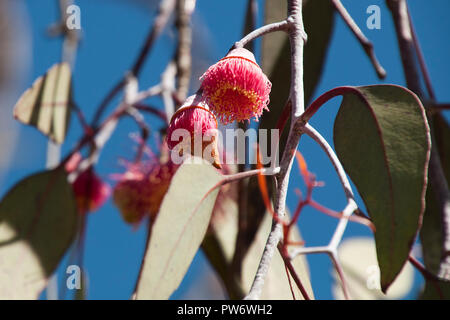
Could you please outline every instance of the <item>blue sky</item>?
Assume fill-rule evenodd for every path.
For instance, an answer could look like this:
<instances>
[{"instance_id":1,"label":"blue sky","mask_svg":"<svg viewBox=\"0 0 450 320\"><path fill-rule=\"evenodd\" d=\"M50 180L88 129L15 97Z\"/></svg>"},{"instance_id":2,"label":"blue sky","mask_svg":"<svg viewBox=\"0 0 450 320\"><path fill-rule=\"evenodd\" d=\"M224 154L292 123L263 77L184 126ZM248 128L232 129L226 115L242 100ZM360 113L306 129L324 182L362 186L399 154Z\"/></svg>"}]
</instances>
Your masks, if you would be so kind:
<instances>
[{"instance_id":1,"label":"blue sky","mask_svg":"<svg viewBox=\"0 0 450 320\"><path fill-rule=\"evenodd\" d=\"M74 98L89 119L105 94L124 74L135 58L155 14L155 4L147 5L145 1L105 0L76 0L81 9L82 41L77 57L74 74ZM315 92L315 96L335 87L345 85L365 85L379 83L405 84L391 17L383 1L371 0L347 0L342 2L367 36L373 41L377 55L387 72L387 77L383 82L379 81L362 49L340 18L336 16L334 32L321 81ZM89 280L88 299L128 299L134 286L145 244L145 227L134 229L124 223L110 200L100 211L90 215L86 238L85 263ZM12 104L7 106L11 113L14 102L34 80L60 59L61 41L46 36L46 28L58 19L58 9L54 0L13 0L22 20L24 39L29 45L29 61L21 62L25 70L16 88L10 93ZM437 97L439 101L449 102L450 44L448 40L450 4L449 0L410 0L409 4ZM241 37L246 0L217 1L209 0L198 0L194 20L195 52L200 55L197 73L202 73L206 67L222 57L233 43ZM11 115L11 129L18 133L16 143L10 151L11 160L7 166L0 167L0 196L22 178L45 167L46 139L34 130L14 122ZM341 210L345 204L345 198L332 167L321 150L307 138L302 139L300 148L310 168L326 186L315 191L315 200L329 207ZM117 158L132 158L133 150L130 146L129 133L138 131L132 120L124 119L106 147L96 171L106 179L110 173L122 171ZM169 28L157 42L143 69L140 83L143 88L159 83L159 76L172 55L176 33ZM326 244L336 225L336 220L306 209L300 220L301 232L308 245ZM309 257L311 278L316 297L322 299L331 299L331 264L326 256L317 255ZM335 98L317 113L311 122L331 143L333 123L340 101ZM183 298L208 266L200 252L194 261L182 285L172 298ZM365 29L366 8L373 4L381 6L381 30ZM67 153L81 135L81 128L74 116L62 153ZM370 234L362 227L351 223L344 237ZM293 208L296 204L296 196L292 191L288 197L288 207ZM301 186L297 178L299 173L294 172L290 190ZM154 132L162 125L153 118L147 118ZM148 101L157 107L163 108L158 98ZM59 271L60 282L64 280L64 270L62 266ZM419 275L414 286L421 286ZM259 24L263 7L259 1L261 11Z\"/></svg>"}]
</instances>

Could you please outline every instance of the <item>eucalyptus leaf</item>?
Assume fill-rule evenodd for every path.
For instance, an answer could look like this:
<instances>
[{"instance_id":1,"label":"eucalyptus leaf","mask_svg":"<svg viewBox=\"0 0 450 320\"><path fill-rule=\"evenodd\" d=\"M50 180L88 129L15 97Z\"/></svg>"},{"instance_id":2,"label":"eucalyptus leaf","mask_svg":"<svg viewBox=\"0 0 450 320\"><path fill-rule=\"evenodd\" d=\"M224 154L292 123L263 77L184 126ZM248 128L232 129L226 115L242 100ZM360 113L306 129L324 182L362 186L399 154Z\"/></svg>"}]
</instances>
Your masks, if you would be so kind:
<instances>
[{"instance_id":1,"label":"eucalyptus leaf","mask_svg":"<svg viewBox=\"0 0 450 320\"><path fill-rule=\"evenodd\" d=\"M381 272L381 287L384 293L397 276L407 260L422 222L422 218L425 207L425 195L427 183L427 172L430 153L430 138L429 129L423 106L415 94L405 88L392 85L376 85L378 86L357 87L345 94L334 125L334 139L336 151L345 169L355 184L363 200L376 228L375 236L378 262Z\"/></svg>"},{"instance_id":2,"label":"eucalyptus leaf","mask_svg":"<svg viewBox=\"0 0 450 320\"><path fill-rule=\"evenodd\" d=\"M450 300L450 282L442 280L432 281L434 280L426 280L424 290L421 296L421 299L426 300Z\"/></svg>"},{"instance_id":3,"label":"eucalyptus leaf","mask_svg":"<svg viewBox=\"0 0 450 320\"><path fill-rule=\"evenodd\" d=\"M362 300L397 299L402 299L410 292L413 287L414 279L414 269L411 264L406 264L386 294L381 293L379 278L380 272L377 262L375 243L372 237L351 237L344 240L340 245L338 251L339 259L341 263L350 297L350 299ZM334 267L332 272L334 280L333 294L336 299L342 300L346 299L343 293L339 276Z\"/></svg>"},{"instance_id":4,"label":"eucalyptus leaf","mask_svg":"<svg viewBox=\"0 0 450 320\"><path fill-rule=\"evenodd\" d=\"M37 299L41 291L45 288L47 280L56 269L61 259L73 240L75 234L77 222L77 209L71 185L67 181L67 175L63 169L58 168L54 170L38 173L24 179L11 189L4 197L0 203L0 299Z\"/></svg>"},{"instance_id":5,"label":"eucalyptus leaf","mask_svg":"<svg viewBox=\"0 0 450 320\"><path fill-rule=\"evenodd\" d=\"M168 299L181 282L193 259L205 235L210 220L211 214L218 192L218 187L211 191L223 178L221 174L208 163L200 159L194 158L200 163L184 163L178 169L172 180L167 193L164 198L159 212L151 230L148 246L145 255L140 277L138 281L136 299Z\"/></svg>"},{"instance_id":6,"label":"eucalyptus leaf","mask_svg":"<svg viewBox=\"0 0 450 320\"><path fill-rule=\"evenodd\" d=\"M305 99L306 104L310 101L319 82L321 75L332 33L334 22L334 10L329 0L315 0L313 1L306 1L303 7L303 12L305 29L308 35L308 39L304 49L304 77ZM274 128L289 96L290 83L291 61L290 47L288 36L282 32L276 32L264 36L262 42L262 60L261 62L264 72L268 74L272 84L269 109L272 110L263 114L260 126L262 128ZM287 1L267 0L265 10L265 23L270 23L282 20L286 18L287 10Z\"/></svg>"},{"instance_id":7,"label":"eucalyptus leaf","mask_svg":"<svg viewBox=\"0 0 450 320\"><path fill-rule=\"evenodd\" d=\"M420 234L425 267L431 272L436 275L440 274L441 266L448 263L442 260L448 258L443 256L443 245L445 237L444 230L442 227L442 219L435 192L431 183L429 181L426 197L426 208L423 221L423 225ZM450 127L444 117L440 114L434 114L432 117L432 129L434 133L434 138L435 144L432 146L437 149L446 178L448 184L450 181Z\"/></svg>"},{"instance_id":8,"label":"eucalyptus leaf","mask_svg":"<svg viewBox=\"0 0 450 320\"><path fill-rule=\"evenodd\" d=\"M27 89L19 99L14 108L14 117L21 122L35 127L41 132L57 143L62 143L65 138L70 117L71 95L71 71L68 63L62 63L54 65L42 76L35 80L31 88Z\"/></svg>"}]
</instances>

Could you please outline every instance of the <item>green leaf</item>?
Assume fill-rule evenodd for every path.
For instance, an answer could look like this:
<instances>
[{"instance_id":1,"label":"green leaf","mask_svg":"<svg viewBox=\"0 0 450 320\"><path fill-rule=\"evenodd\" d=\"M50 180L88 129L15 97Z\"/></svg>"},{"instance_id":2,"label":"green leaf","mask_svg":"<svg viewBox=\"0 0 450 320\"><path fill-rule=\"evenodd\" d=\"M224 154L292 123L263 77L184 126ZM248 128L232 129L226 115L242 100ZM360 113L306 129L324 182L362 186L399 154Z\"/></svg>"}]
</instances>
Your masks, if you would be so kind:
<instances>
[{"instance_id":1,"label":"green leaf","mask_svg":"<svg viewBox=\"0 0 450 320\"><path fill-rule=\"evenodd\" d=\"M244 298L245 293L239 278L239 271L232 265L235 250L239 227L238 216L238 205L237 200L239 192L239 182L235 182L223 186L220 190L214 207L210 224L206 235L202 243L202 250L219 277L221 278L230 299L236 300Z\"/></svg>"},{"instance_id":2,"label":"green leaf","mask_svg":"<svg viewBox=\"0 0 450 320\"><path fill-rule=\"evenodd\" d=\"M201 164L184 163L177 171L173 178L168 191L162 202L161 207L151 231L148 247L146 251L140 278L138 282L137 293L137 299L168 299L181 282L205 235L210 220L211 214L218 192L218 187L209 192L216 184L222 180L222 175L208 163L198 160Z\"/></svg>"},{"instance_id":3,"label":"green leaf","mask_svg":"<svg viewBox=\"0 0 450 320\"><path fill-rule=\"evenodd\" d=\"M438 276L442 262L443 254L443 240L445 236L443 231L441 215L434 190L431 183L429 183L426 196L426 208L423 220L423 223L420 234L425 267L434 274ZM447 182L450 182L450 128L444 117L440 114L434 114L432 117L432 129L434 133L435 141L434 147L437 149L446 178Z\"/></svg>"},{"instance_id":4,"label":"green leaf","mask_svg":"<svg viewBox=\"0 0 450 320\"><path fill-rule=\"evenodd\" d=\"M46 74L36 79L31 88L27 89L19 99L14 108L14 117L22 123L32 125L55 142L62 143L65 138L70 117L71 93L71 71L68 63L62 63L53 65Z\"/></svg>"},{"instance_id":5,"label":"green leaf","mask_svg":"<svg viewBox=\"0 0 450 320\"><path fill-rule=\"evenodd\" d=\"M305 103L309 102L320 79L326 56L327 49L330 41L334 22L334 10L329 0L308 0L303 7L303 12L305 29L308 35L308 40L304 48L304 75ZM261 128L274 128L277 121L285 105L289 95L290 83L290 73L291 69L290 60L290 49L289 40L286 34L282 32L276 32L264 36L262 42L262 67L265 73L268 74L273 86L270 97L270 103L269 107L271 111L264 114L261 120ZM271 23L285 19L287 14L287 1L267 0L265 9L266 15L264 23Z\"/></svg>"},{"instance_id":6,"label":"green leaf","mask_svg":"<svg viewBox=\"0 0 450 320\"><path fill-rule=\"evenodd\" d=\"M24 179L11 189L0 202L0 299L37 299L40 293L44 288L49 277L56 269L62 257L72 242L75 233L77 221L77 209L71 185L67 181L67 175L63 169L58 169L38 173Z\"/></svg>"},{"instance_id":7,"label":"green leaf","mask_svg":"<svg viewBox=\"0 0 450 320\"><path fill-rule=\"evenodd\" d=\"M423 292L421 296L421 299L426 300L450 300L450 282L442 280L435 281L431 280L427 280L425 283L425 287Z\"/></svg>"},{"instance_id":8,"label":"green leaf","mask_svg":"<svg viewBox=\"0 0 450 320\"><path fill-rule=\"evenodd\" d=\"M80 283L81 285L80 289L75 289L74 292L73 296L73 300L86 300L87 294L87 287L88 283L86 277L86 270L82 269L81 268L80 279Z\"/></svg>"},{"instance_id":9,"label":"green leaf","mask_svg":"<svg viewBox=\"0 0 450 320\"><path fill-rule=\"evenodd\" d=\"M246 12L244 20L243 36L244 36L251 32L255 28L255 24L257 9L257 5L255 1L253 0L247 0L247 5ZM254 51L254 42L252 41L248 43L247 43L245 47L248 50L252 52ZM255 5L256 7L253 6Z\"/></svg>"},{"instance_id":10,"label":"green leaf","mask_svg":"<svg viewBox=\"0 0 450 320\"><path fill-rule=\"evenodd\" d=\"M428 125L422 104L412 92L402 87L391 85L379 85L377 86L357 87L345 94L334 125L334 139L336 151L345 169L355 184L376 227L375 236L378 262L381 270L381 287L384 293L400 272L407 259L421 224L424 208L428 164L431 144Z\"/></svg>"},{"instance_id":11,"label":"green leaf","mask_svg":"<svg viewBox=\"0 0 450 320\"><path fill-rule=\"evenodd\" d=\"M339 259L341 263L350 297L350 299L360 300L395 299L402 299L410 292L413 287L414 279L414 269L411 264L406 264L385 295L381 291L379 278L380 272L377 262L375 243L373 237L351 237L344 240L339 246L338 251ZM341 300L345 299L342 289L340 278L335 268L333 268L333 273L334 283L332 292L335 298Z\"/></svg>"},{"instance_id":12,"label":"green leaf","mask_svg":"<svg viewBox=\"0 0 450 320\"><path fill-rule=\"evenodd\" d=\"M326 0L308 0L303 8L303 13L305 29L308 35L308 39L304 49L304 81L305 103L309 103L311 100L315 90L319 83L322 73L329 44L331 39L334 23L334 9L330 1Z\"/></svg>"}]
</instances>

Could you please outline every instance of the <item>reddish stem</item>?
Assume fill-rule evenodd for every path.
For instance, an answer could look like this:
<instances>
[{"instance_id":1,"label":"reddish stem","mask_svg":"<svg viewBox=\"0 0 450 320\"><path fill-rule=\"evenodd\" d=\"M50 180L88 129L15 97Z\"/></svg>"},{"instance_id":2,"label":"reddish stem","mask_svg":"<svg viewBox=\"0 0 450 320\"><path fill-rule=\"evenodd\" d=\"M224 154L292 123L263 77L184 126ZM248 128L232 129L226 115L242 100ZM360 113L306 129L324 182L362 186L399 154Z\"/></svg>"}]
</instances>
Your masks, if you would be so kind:
<instances>
[{"instance_id":1,"label":"reddish stem","mask_svg":"<svg viewBox=\"0 0 450 320\"><path fill-rule=\"evenodd\" d=\"M438 282L439 280L434 274L427 270L423 264L414 257L411 254L408 259L411 264L420 272L425 279L431 281L431 282L434 286L441 300L443 300L444 296Z\"/></svg>"},{"instance_id":2,"label":"reddish stem","mask_svg":"<svg viewBox=\"0 0 450 320\"><path fill-rule=\"evenodd\" d=\"M285 264L285 266L288 270L292 277L298 288L302 294L305 300L310 300L310 298L302 283L293 266L291 262L287 251L285 247L285 245L281 245L279 242L278 247L278 248Z\"/></svg>"},{"instance_id":3,"label":"reddish stem","mask_svg":"<svg viewBox=\"0 0 450 320\"><path fill-rule=\"evenodd\" d=\"M298 121L303 123L307 123L310 119L320 108L320 107L333 98L340 95L344 95L350 93L363 97L362 96L361 92L354 87L350 86L341 86L343 87L338 87L330 90L326 92L313 101L305 111L300 117Z\"/></svg>"},{"instance_id":4,"label":"reddish stem","mask_svg":"<svg viewBox=\"0 0 450 320\"><path fill-rule=\"evenodd\" d=\"M288 120L291 113L292 107L292 103L290 99L289 99L282 112L277 122L276 127L279 131L279 138L280 138L282 134L286 124L287 120Z\"/></svg>"}]
</instances>

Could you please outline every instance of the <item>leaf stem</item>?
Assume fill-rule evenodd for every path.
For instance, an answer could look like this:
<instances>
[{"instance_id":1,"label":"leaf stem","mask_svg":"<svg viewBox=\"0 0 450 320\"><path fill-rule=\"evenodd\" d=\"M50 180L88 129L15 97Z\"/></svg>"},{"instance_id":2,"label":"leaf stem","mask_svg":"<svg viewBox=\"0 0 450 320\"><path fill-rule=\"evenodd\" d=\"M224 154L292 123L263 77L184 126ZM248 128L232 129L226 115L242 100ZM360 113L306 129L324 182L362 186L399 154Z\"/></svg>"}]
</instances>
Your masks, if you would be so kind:
<instances>
[{"instance_id":1,"label":"leaf stem","mask_svg":"<svg viewBox=\"0 0 450 320\"><path fill-rule=\"evenodd\" d=\"M230 49L230 51L237 48L241 48L257 38L262 36L266 34L278 31L286 31L286 33L289 29L290 24L287 19L282 21L273 23L265 25L251 32L239 41L236 42Z\"/></svg>"}]
</instances>

